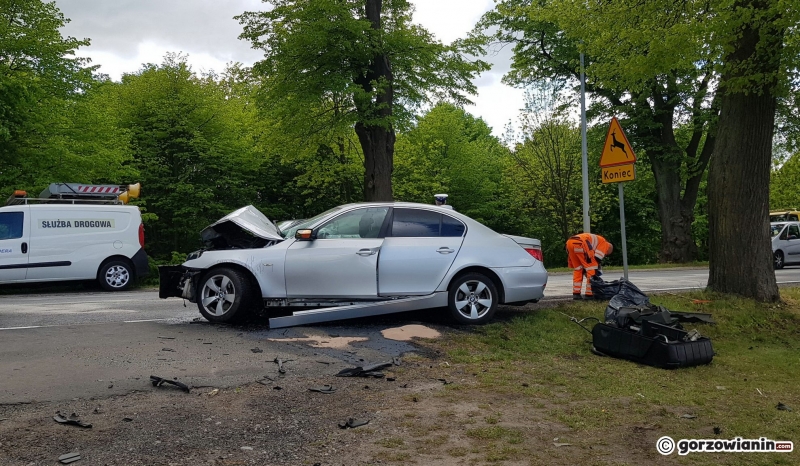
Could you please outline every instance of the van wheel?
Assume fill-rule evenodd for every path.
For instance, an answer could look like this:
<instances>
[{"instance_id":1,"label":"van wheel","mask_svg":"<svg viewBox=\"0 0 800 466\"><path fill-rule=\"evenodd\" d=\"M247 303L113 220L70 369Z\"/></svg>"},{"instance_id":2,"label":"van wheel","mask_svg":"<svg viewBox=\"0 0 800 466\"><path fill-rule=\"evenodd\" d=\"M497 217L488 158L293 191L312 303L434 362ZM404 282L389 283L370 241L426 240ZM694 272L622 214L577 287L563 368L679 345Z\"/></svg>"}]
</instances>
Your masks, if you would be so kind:
<instances>
[{"instance_id":1,"label":"van wheel","mask_svg":"<svg viewBox=\"0 0 800 466\"><path fill-rule=\"evenodd\" d=\"M102 288L108 291L122 291L127 290L133 285L134 279L133 269L130 263L120 260L113 260L104 264L101 268L98 274L98 280Z\"/></svg>"},{"instance_id":2,"label":"van wheel","mask_svg":"<svg viewBox=\"0 0 800 466\"><path fill-rule=\"evenodd\" d=\"M200 312L207 320L217 323L234 323L244 320L253 308L254 288L250 280L239 271L231 268L219 268L210 271L203 276L199 282L199 292L197 296L197 304Z\"/></svg>"},{"instance_id":3,"label":"van wheel","mask_svg":"<svg viewBox=\"0 0 800 466\"><path fill-rule=\"evenodd\" d=\"M454 319L462 324L477 325L485 324L492 319L498 305L499 295L495 286L491 279L480 273L468 273L451 283L448 294L448 307Z\"/></svg>"},{"instance_id":4,"label":"van wheel","mask_svg":"<svg viewBox=\"0 0 800 466\"><path fill-rule=\"evenodd\" d=\"M773 258L774 260L774 269L781 269L785 266L784 257L782 251L776 251Z\"/></svg>"}]
</instances>

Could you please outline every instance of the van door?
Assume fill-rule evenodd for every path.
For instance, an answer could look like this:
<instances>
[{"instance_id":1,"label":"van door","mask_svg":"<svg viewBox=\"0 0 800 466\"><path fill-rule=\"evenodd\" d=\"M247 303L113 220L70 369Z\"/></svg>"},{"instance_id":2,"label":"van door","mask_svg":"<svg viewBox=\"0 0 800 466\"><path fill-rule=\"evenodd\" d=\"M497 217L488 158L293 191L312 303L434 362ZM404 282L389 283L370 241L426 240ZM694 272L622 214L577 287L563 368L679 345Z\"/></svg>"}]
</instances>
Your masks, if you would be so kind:
<instances>
[{"instance_id":1,"label":"van door","mask_svg":"<svg viewBox=\"0 0 800 466\"><path fill-rule=\"evenodd\" d=\"M0 212L0 282L9 282L25 280L28 266L28 252L30 233L30 218L28 206L16 206L4 208Z\"/></svg>"}]
</instances>

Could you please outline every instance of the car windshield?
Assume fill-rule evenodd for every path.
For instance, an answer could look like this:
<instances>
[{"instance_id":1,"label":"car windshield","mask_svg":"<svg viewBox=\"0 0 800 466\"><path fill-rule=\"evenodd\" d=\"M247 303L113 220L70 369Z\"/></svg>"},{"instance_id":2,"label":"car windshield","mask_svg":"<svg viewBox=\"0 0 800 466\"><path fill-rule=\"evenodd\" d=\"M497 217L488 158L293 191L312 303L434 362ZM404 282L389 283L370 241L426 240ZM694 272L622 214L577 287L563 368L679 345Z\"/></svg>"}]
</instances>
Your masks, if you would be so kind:
<instances>
[{"instance_id":1,"label":"car windshield","mask_svg":"<svg viewBox=\"0 0 800 466\"><path fill-rule=\"evenodd\" d=\"M785 224L780 223L782 224L775 224L771 225L771 231L770 233L773 238L779 234L783 229L785 225Z\"/></svg>"},{"instance_id":2,"label":"car windshield","mask_svg":"<svg viewBox=\"0 0 800 466\"><path fill-rule=\"evenodd\" d=\"M292 226L286 230L281 232L285 238L289 238L294 237L297 230L309 228L309 227L328 215L341 209L340 206L328 210L309 219L303 221L297 224Z\"/></svg>"}]
</instances>

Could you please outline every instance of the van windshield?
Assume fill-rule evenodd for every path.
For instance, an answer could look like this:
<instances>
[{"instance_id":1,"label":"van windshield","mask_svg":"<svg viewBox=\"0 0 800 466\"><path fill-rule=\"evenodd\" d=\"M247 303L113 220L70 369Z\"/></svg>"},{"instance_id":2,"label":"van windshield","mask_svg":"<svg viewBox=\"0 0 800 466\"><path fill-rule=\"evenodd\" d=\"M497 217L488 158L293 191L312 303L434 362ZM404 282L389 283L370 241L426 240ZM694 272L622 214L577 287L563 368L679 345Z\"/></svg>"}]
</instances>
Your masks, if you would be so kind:
<instances>
[{"instance_id":1,"label":"van windshield","mask_svg":"<svg viewBox=\"0 0 800 466\"><path fill-rule=\"evenodd\" d=\"M780 234L780 233L783 229L785 226L784 222L779 224L774 224L770 226L771 229L770 234L772 238L773 238Z\"/></svg>"}]
</instances>

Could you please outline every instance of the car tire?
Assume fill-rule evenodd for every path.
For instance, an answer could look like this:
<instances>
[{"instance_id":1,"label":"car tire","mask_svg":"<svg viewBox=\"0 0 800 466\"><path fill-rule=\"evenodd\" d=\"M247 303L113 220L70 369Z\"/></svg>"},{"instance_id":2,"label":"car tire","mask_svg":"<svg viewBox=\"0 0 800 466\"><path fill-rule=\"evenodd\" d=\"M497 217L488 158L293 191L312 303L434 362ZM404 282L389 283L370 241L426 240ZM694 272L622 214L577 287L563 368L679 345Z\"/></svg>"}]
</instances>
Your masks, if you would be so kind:
<instances>
[{"instance_id":1,"label":"car tire","mask_svg":"<svg viewBox=\"0 0 800 466\"><path fill-rule=\"evenodd\" d=\"M107 291L124 291L130 289L134 282L135 278L132 263L122 260L112 260L103 264L99 270L97 279L101 287Z\"/></svg>"},{"instance_id":2,"label":"car tire","mask_svg":"<svg viewBox=\"0 0 800 466\"><path fill-rule=\"evenodd\" d=\"M785 260L782 251L777 251L773 254L774 268L775 270L784 268L785 264Z\"/></svg>"},{"instance_id":3,"label":"car tire","mask_svg":"<svg viewBox=\"0 0 800 466\"><path fill-rule=\"evenodd\" d=\"M499 303L499 294L493 281L481 273L470 273L457 278L451 283L448 293L448 307L453 318L461 324L474 325L483 325L492 319Z\"/></svg>"},{"instance_id":4,"label":"car tire","mask_svg":"<svg viewBox=\"0 0 800 466\"><path fill-rule=\"evenodd\" d=\"M214 269L207 272L198 282L197 303L199 311L208 321L216 323L233 323L240 322L247 318L252 310L255 299L255 287L245 274L235 269L226 267Z\"/></svg>"}]
</instances>

